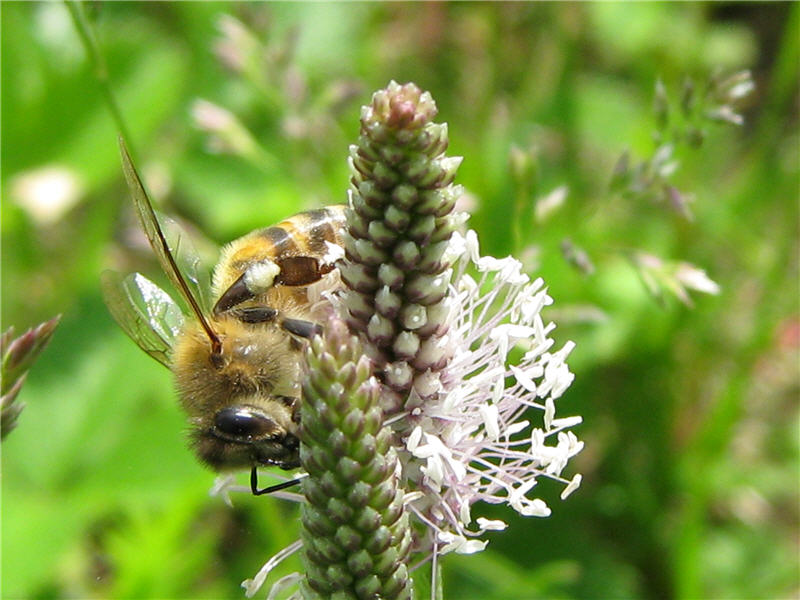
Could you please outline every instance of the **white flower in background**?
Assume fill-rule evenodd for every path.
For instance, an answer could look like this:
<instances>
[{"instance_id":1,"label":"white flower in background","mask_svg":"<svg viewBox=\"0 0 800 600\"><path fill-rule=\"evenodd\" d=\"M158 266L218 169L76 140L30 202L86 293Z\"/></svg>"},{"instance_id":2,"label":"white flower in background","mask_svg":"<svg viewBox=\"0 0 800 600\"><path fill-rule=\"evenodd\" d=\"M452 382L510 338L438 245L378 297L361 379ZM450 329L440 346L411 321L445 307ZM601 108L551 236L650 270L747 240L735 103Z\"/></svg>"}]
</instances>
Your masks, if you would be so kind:
<instances>
[{"instance_id":1,"label":"white flower in background","mask_svg":"<svg viewBox=\"0 0 800 600\"><path fill-rule=\"evenodd\" d=\"M208 134L207 145L209 152L214 153L229 154L241 157L260 167L274 167L276 159L256 139L245 125L230 111L209 101L202 99L196 99L191 108L191 116L197 128Z\"/></svg>"},{"instance_id":2,"label":"white flower in background","mask_svg":"<svg viewBox=\"0 0 800 600\"><path fill-rule=\"evenodd\" d=\"M632 261L649 292L658 299L662 299L664 290L671 293L687 306L693 306L688 290L692 290L713 295L719 294L720 286L707 276L705 271L688 262L664 260L654 255L643 252L635 252L631 257Z\"/></svg>"},{"instance_id":3,"label":"white flower in background","mask_svg":"<svg viewBox=\"0 0 800 600\"><path fill-rule=\"evenodd\" d=\"M72 169L63 165L49 165L15 175L11 183L11 197L27 212L37 225L46 226L54 224L66 214L81 198L84 186L78 174Z\"/></svg>"},{"instance_id":4,"label":"white flower in background","mask_svg":"<svg viewBox=\"0 0 800 600\"><path fill-rule=\"evenodd\" d=\"M680 262L677 266L675 274L676 279L685 287L691 289L701 292L716 295L720 293L720 287L717 283L710 279L704 270L686 262Z\"/></svg>"}]
</instances>

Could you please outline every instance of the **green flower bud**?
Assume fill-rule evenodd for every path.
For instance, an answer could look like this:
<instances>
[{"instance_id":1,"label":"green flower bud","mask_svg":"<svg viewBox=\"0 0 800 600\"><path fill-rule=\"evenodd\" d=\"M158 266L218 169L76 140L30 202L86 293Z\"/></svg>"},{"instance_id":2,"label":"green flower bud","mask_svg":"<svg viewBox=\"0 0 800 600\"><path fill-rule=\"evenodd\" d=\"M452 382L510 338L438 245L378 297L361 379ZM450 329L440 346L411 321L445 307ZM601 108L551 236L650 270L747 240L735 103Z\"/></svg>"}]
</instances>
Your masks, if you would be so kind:
<instances>
[{"instance_id":1,"label":"green flower bud","mask_svg":"<svg viewBox=\"0 0 800 600\"><path fill-rule=\"evenodd\" d=\"M364 357L358 339L351 336L342 320L333 319L326 325L325 336L312 339L307 355L308 373L303 384L303 402L301 408L301 462L308 475L303 481L303 490L306 500L302 507L302 540L306 578L301 586L308 597L372 598L411 598L411 583L405 563L411 546L411 535L402 503L404 492L398 487L396 450L390 445L391 431L383 426L383 413L378 403L380 387L370 375L369 361Z\"/></svg>"}]
</instances>

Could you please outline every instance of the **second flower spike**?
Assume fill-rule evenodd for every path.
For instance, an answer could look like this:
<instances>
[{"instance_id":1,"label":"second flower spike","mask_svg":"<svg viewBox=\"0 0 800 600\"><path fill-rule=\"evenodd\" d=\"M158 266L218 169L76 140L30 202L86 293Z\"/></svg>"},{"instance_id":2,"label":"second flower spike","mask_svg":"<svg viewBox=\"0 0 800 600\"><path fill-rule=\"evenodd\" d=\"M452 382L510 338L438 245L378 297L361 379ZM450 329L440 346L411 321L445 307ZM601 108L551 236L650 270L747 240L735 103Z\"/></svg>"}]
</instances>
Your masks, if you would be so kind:
<instances>
[{"instance_id":1,"label":"second flower spike","mask_svg":"<svg viewBox=\"0 0 800 600\"><path fill-rule=\"evenodd\" d=\"M463 190L451 184L462 158L444 156L448 141L446 125L432 122L437 108L430 95L411 83L403 85L392 82L386 88L374 93L371 104L362 108L360 141L349 150L352 173L345 241L346 259L341 267L341 274L348 287L344 300L350 330L365 333L366 351L376 364L381 381L397 394L384 400L384 409L391 414L423 401L438 391L430 376L447 364L451 354L442 336L446 333L451 303L450 295L451 261L446 251L452 233L460 222L452 211Z\"/></svg>"}]
</instances>

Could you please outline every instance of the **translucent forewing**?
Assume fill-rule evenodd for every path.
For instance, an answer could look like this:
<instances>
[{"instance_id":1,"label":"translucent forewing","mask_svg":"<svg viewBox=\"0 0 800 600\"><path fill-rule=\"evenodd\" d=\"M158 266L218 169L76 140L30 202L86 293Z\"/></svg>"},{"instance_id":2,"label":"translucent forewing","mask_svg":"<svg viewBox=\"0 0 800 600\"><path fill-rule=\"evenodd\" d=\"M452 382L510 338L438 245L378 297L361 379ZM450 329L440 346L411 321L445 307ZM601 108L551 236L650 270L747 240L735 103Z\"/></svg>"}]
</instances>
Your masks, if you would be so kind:
<instances>
[{"instance_id":1,"label":"translucent forewing","mask_svg":"<svg viewBox=\"0 0 800 600\"><path fill-rule=\"evenodd\" d=\"M179 307L169 295L155 284L139 273L134 273L125 277L113 271L106 271L100 276L104 300L116 322L137 345L149 355L169 368L171 361L171 352L175 338L183 327L184 317Z\"/></svg>"},{"instance_id":2,"label":"translucent forewing","mask_svg":"<svg viewBox=\"0 0 800 600\"><path fill-rule=\"evenodd\" d=\"M211 310L210 291L210 278L208 274L209 270L205 268L197 251L189 235L177 222L157 211L154 211L170 250L190 292L197 301L201 309L206 313Z\"/></svg>"},{"instance_id":3,"label":"translucent forewing","mask_svg":"<svg viewBox=\"0 0 800 600\"><path fill-rule=\"evenodd\" d=\"M179 269L175 259L175 255L159 223L141 180L133 164L124 141L119 139L124 174L141 224L155 253L162 268L187 304L205 331L211 343L211 350L213 355L219 355L221 351L221 344L218 337L209 324L194 292L186 278Z\"/></svg>"}]
</instances>

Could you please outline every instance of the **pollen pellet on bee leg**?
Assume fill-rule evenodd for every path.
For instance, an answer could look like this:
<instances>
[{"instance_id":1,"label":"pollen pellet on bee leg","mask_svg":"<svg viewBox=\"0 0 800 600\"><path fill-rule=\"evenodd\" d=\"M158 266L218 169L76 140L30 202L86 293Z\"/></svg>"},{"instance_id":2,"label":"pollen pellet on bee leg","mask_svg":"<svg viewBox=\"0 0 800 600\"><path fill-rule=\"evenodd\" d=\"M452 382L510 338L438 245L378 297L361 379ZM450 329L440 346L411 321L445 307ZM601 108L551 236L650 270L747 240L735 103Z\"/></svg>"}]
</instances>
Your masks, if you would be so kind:
<instances>
[{"instance_id":1,"label":"pollen pellet on bee leg","mask_svg":"<svg viewBox=\"0 0 800 600\"><path fill-rule=\"evenodd\" d=\"M269 289L273 285L275 278L280 272L280 267L271 260L267 259L250 265L245 272L243 280L248 290L255 295L263 293Z\"/></svg>"}]
</instances>

